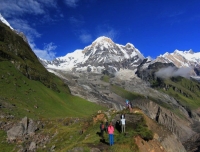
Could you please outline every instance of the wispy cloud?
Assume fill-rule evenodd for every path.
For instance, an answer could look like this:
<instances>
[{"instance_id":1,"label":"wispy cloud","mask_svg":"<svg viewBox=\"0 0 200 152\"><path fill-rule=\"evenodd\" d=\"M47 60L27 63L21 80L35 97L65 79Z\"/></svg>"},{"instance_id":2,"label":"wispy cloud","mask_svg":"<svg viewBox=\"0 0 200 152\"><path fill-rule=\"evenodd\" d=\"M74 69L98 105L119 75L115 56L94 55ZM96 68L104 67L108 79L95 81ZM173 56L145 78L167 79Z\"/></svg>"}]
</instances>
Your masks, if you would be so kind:
<instances>
[{"instance_id":1,"label":"wispy cloud","mask_svg":"<svg viewBox=\"0 0 200 152\"><path fill-rule=\"evenodd\" d=\"M194 69L187 67L180 68L172 67L171 66L169 67L160 69L160 70L155 73L156 77L165 78L163 79L167 78L181 76L187 78L189 78L192 70Z\"/></svg>"},{"instance_id":2,"label":"wispy cloud","mask_svg":"<svg viewBox=\"0 0 200 152\"><path fill-rule=\"evenodd\" d=\"M64 0L65 4L70 7L73 7L74 8L78 6L77 4L79 0Z\"/></svg>"},{"instance_id":3,"label":"wispy cloud","mask_svg":"<svg viewBox=\"0 0 200 152\"><path fill-rule=\"evenodd\" d=\"M79 36L79 37L81 41L81 42L86 43L88 43L92 41L92 35L87 33L84 33Z\"/></svg>"},{"instance_id":4,"label":"wispy cloud","mask_svg":"<svg viewBox=\"0 0 200 152\"><path fill-rule=\"evenodd\" d=\"M29 14L44 14L44 10L42 5L39 2L31 0L22 0L18 1L8 0L1 0L0 10L3 12L5 17L9 17L13 15L16 16L21 16L28 13Z\"/></svg>"},{"instance_id":5,"label":"wispy cloud","mask_svg":"<svg viewBox=\"0 0 200 152\"><path fill-rule=\"evenodd\" d=\"M111 38L113 40L117 39L118 35L119 37L119 32L110 26L106 24L104 25L98 26L97 29L97 34L98 38L100 36L105 36Z\"/></svg>"},{"instance_id":6,"label":"wispy cloud","mask_svg":"<svg viewBox=\"0 0 200 152\"><path fill-rule=\"evenodd\" d=\"M57 48L56 44L55 46L52 42L48 44L45 44L43 49L40 49L36 47L34 43L31 44L31 47L34 48L34 51L37 56L43 59L50 60L51 60L55 59L56 55L57 54L53 51Z\"/></svg>"},{"instance_id":7,"label":"wispy cloud","mask_svg":"<svg viewBox=\"0 0 200 152\"><path fill-rule=\"evenodd\" d=\"M38 31L31 27L29 23L28 22L28 21L20 19L14 19L10 21L11 25L14 25L16 30L23 32L27 37L40 37L41 35Z\"/></svg>"}]
</instances>

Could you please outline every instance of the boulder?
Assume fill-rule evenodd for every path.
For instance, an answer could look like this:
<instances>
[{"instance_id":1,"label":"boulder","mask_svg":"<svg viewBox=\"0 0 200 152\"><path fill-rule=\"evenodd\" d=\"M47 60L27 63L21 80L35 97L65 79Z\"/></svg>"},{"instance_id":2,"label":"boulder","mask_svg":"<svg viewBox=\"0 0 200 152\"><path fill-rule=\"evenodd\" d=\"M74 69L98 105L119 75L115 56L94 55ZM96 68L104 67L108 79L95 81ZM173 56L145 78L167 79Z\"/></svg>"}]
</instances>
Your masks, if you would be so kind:
<instances>
[{"instance_id":1,"label":"boulder","mask_svg":"<svg viewBox=\"0 0 200 152\"><path fill-rule=\"evenodd\" d=\"M33 135L37 129L37 127L33 120L31 119L26 118L28 117L24 117L19 123L15 125L7 131L7 135L8 139L9 140L11 141L16 139L17 138L21 138L25 136L26 135Z\"/></svg>"},{"instance_id":2,"label":"boulder","mask_svg":"<svg viewBox=\"0 0 200 152\"><path fill-rule=\"evenodd\" d=\"M29 147L29 151L34 151L36 148L36 143L35 142L31 142L31 143Z\"/></svg>"}]
</instances>

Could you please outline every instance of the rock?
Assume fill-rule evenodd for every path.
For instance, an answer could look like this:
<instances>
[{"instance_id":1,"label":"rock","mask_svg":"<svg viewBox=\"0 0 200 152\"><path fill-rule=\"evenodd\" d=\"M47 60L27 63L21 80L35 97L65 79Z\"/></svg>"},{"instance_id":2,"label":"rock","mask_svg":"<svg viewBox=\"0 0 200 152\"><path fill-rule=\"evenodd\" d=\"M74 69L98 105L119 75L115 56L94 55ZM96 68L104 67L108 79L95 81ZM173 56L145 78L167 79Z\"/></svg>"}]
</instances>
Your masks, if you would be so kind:
<instances>
[{"instance_id":1,"label":"rock","mask_svg":"<svg viewBox=\"0 0 200 152\"><path fill-rule=\"evenodd\" d=\"M28 127L27 132L30 136L31 135L34 134L37 128L36 125L32 119L29 119Z\"/></svg>"},{"instance_id":2,"label":"rock","mask_svg":"<svg viewBox=\"0 0 200 152\"><path fill-rule=\"evenodd\" d=\"M35 142L31 142L30 147L29 145L29 150L32 151L34 151L36 148L36 143Z\"/></svg>"},{"instance_id":3,"label":"rock","mask_svg":"<svg viewBox=\"0 0 200 152\"><path fill-rule=\"evenodd\" d=\"M92 148L91 150L90 148L90 152L101 152L100 149L96 148Z\"/></svg>"},{"instance_id":4,"label":"rock","mask_svg":"<svg viewBox=\"0 0 200 152\"><path fill-rule=\"evenodd\" d=\"M149 100L134 100L134 105L138 107L144 111L147 116L161 124L165 126L172 132L177 136L182 143L186 141L196 133L192 130L192 128L187 124L191 124L190 120L186 119L185 120L181 119L175 115L175 114L168 110Z\"/></svg>"},{"instance_id":5,"label":"rock","mask_svg":"<svg viewBox=\"0 0 200 152\"><path fill-rule=\"evenodd\" d=\"M50 150L51 152L55 151L55 147L57 146L53 145Z\"/></svg>"},{"instance_id":6,"label":"rock","mask_svg":"<svg viewBox=\"0 0 200 152\"><path fill-rule=\"evenodd\" d=\"M32 135L34 134L36 129L37 129L37 127L33 120L31 119L27 119L29 118L25 117L20 121L21 122L15 125L10 129L7 132L8 140L12 140L11 141L16 139L17 138L21 138L26 136L27 135Z\"/></svg>"},{"instance_id":7,"label":"rock","mask_svg":"<svg viewBox=\"0 0 200 152\"><path fill-rule=\"evenodd\" d=\"M24 126L24 130L27 131L28 125L28 119L29 118L25 117L21 120L22 125ZM26 133L25 131L24 134Z\"/></svg>"},{"instance_id":8,"label":"rock","mask_svg":"<svg viewBox=\"0 0 200 152\"><path fill-rule=\"evenodd\" d=\"M74 149L67 151L70 152L83 152L85 150L81 147L77 147L73 148Z\"/></svg>"},{"instance_id":9,"label":"rock","mask_svg":"<svg viewBox=\"0 0 200 152\"><path fill-rule=\"evenodd\" d=\"M19 124L13 127L9 130L8 129L7 134L8 140L10 140L11 141L17 139L15 138L23 136L25 130L23 125L21 124Z\"/></svg>"}]
</instances>

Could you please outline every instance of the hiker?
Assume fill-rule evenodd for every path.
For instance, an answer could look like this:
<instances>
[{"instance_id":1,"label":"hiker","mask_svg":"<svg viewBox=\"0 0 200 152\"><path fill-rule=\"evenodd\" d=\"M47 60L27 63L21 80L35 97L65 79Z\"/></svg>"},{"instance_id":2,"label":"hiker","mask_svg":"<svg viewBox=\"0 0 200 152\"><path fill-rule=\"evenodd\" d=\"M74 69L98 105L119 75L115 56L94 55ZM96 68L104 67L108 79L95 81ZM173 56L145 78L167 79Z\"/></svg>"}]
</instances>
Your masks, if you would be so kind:
<instances>
[{"instance_id":1,"label":"hiker","mask_svg":"<svg viewBox=\"0 0 200 152\"><path fill-rule=\"evenodd\" d=\"M132 103L130 101L128 105L130 113L132 112Z\"/></svg>"},{"instance_id":2,"label":"hiker","mask_svg":"<svg viewBox=\"0 0 200 152\"><path fill-rule=\"evenodd\" d=\"M105 126L105 132L108 133L108 121L106 121Z\"/></svg>"},{"instance_id":3,"label":"hiker","mask_svg":"<svg viewBox=\"0 0 200 152\"><path fill-rule=\"evenodd\" d=\"M115 124L115 127L118 132L121 132L121 128L120 121L118 119Z\"/></svg>"},{"instance_id":4,"label":"hiker","mask_svg":"<svg viewBox=\"0 0 200 152\"><path fill-rule=\"evenodd\" d=\"M101 122L100 127L100 134L102 138L104 138L103 134L104 134L105 127L103 122Z\"/></svg>"},{"instance_id":5,"label":"hiker","mask_svg":"<svg viewBox=\"0 0 200 152\"><path fill-rule=\"evenodd\" d=\"M125 118L122 118L121 121L121 132L124 133L125 133Z\"/></svg>"},{"instance_id":6,"label":"hiker","mask_svg":"<svg viewBox=\"0 0 200 152\"><path fill-rule=\"evenodd\" d=\"M112 146L114 143L114 128L112 124L112 123L111 121L108 127L109 141L110 146Z\"/></svg>"},{"instance_id":7,"label":"hiker","mask_svg":"<svg viewBox=\"0 0 200 152\"><path fill-rule=\"evenodd\" d=\"M126 108L129 108L129 101L130 100L126 99Z\"/></svg>"},{"instance_id":8,"label":"hiker","mask_svg":"<svg viewBox=\"0 0 200 152\"><path fill-rule=\"evenodd\" d=\"M125 114L123 112L121 115L121 119L124 118L125 118Z\"/></svg>"}]
</instances>

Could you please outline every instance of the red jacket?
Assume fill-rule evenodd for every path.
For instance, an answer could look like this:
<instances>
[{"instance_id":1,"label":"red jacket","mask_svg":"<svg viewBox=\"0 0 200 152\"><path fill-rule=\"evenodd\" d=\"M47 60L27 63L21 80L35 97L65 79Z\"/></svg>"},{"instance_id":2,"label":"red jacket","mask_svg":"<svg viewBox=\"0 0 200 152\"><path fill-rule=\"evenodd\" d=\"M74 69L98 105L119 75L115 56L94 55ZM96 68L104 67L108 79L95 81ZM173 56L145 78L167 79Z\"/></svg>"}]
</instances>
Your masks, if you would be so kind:
<instances>
[{"instance_id":1,"label":"red jacket","mask_svg":"<svg viewBox=\"0 0 200 152\"><path fill-rule=\"evenodd\" d=\"M114 132L114 127L112 126L108 126L108 132L109 134L113 134Z\"/></svg>"}]
</instances>

